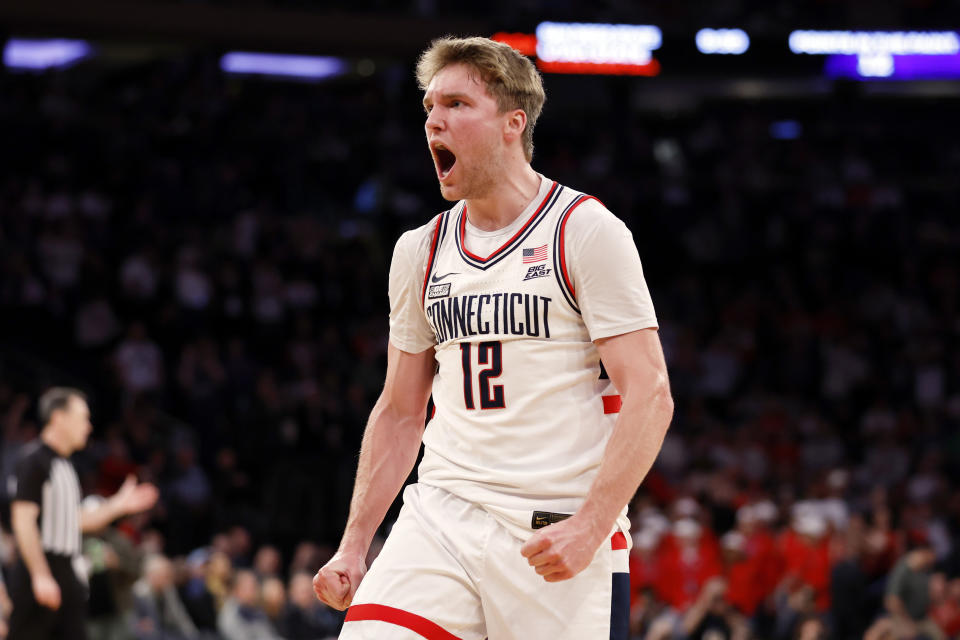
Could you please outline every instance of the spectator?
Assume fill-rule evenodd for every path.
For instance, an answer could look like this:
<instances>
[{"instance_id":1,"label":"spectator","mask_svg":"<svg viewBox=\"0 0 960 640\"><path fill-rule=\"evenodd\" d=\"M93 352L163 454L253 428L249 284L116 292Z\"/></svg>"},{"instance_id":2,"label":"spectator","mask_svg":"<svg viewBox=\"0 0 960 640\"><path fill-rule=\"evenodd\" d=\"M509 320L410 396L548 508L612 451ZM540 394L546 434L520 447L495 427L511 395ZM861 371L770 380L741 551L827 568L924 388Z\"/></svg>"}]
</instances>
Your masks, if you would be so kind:
<instances>
[{"instance_id":1,"label":"spectator","mask_svg":"<svg viewBox=\"0 0 960 640\"><path fill-rule=\"evenodd\" d=\"M846 534L835 541L834 562L830 576L831 627L835 638L858 638L862 637L869 623L872 609L869 597L869 584L868 577L863 568L862 560L864 552L866 526L861 516L855 514L851 519Z\"/></svg>"},{"instance_id":2,"label":"spectator","mask_svg":"<svg viewBox=\"0 0 960 640\"><path fill-rule=\"evenodd\" d=\"M826 640L828 637L826 626L821 618L815 615L811 615L801 620L798 624L795 636L796 640ZM835 637L851 637L849 636L838 636Z\"/></svg>"},{"instance_id":3,"label":"spectator","mask_svg":"<svg viewBox=\"0 0 960 640\"><path fill-rule=\"evenodd\" d=\"M760 605L763 599L769 597L774 591L782 576L782 558L777 552L775 539L771 533L769 524L773 519L774 505L767 500L743 506L737 512L737 531L744 536L744 552L748 562L753 568L752 572L756 579L759 599L756 604Z\"/></svg>"},{"instance_id":4,"label":"spectator","mask_svg":"<svg viewBox=\"0 0 960 640\"><path fill-rule=\"evenodd\" d=\"M736 531L730 531L722 537L720 542L722 554L723 574L727 584L726 593L726 600L739 612L748 617L753 615L763 597L762 584L760 580L759 567L750 561L746 553L746 540L742 534Z\"/></svg>"},{"instance_id":5,"label":"spectator","mask_svg":"<svg viewBox=\"0 0 960 640\"><path fill-rule=\"evenodd\" d=\"M155 392L160 390L163 385L164 377L164 366L162 353L157 344L150 340L143 324L134 322L129 328L126 339L118 345L114 355L114 359L123 389L131 396L146 392Z\"/></svg>"},{"instance_id":6,"label":"spectator","mask_svg":"<svg viewBox=\"0 0 960 640\"><path fill-rule=\"evenodd\" d=\"M931 603L930 616L944 634L951 638L957 637L960 632L960 578L954 578L948 581L943 573L936 573L931 579Z\"/></svg>"},{"instance_id":7,"label":"spectator","mask_svg":"<svg viewBox=\"0 0 960 640\"><path fill-rule=\"evenodd\" d=\"M902 551L902 535L894 529L891 511L884 503L875 507L870 518L866 534L863 563L864 570L870 580L876 580L885 577L893 567Z\"/></svg>"},{"instance_id":8,"label":"spectator","mask_svg":"<svg viewBox=\"0 0 960 640\"><path fill-rule=\"evenodd\" d=\"M194 624L202 634L212 635L216 632L217 614L216 602L207 584L210 565L210 551L205 548L198 548L190 553L186 559L187 578L180 590L180 596Z\"/></svg>"},{"instance_id":9,"label":"spectator","mask_svg":"<svg viewBox=\"0 0 960 640\"><path fill-rule=\"evenodd\" d=\"M206 575L206 585L207 589L214 599L216 612L220 613L230 593L230 587L234 580L233 566L229 557L224 551L214 551L210 554L209 565Z\"/></svg>"},{"instance_id":10,"label":"spectator","mask_svg":"<svg viewBox=\"0 0 960 640\"><path fill-rule=\"evenodd\" d=\"M682 618L681 627L685 638L689 640L745 640L749 637L747 624L744 618L733 610L725 598L727 586L726 581L720 577L713 577L706 582L698 595L696 600Z\"/></svg>"},{"instance_id":11,"label":"spectator","mask_svg":"<svg viewBox=\"0 0 960 640\"><path fill-rule=\"evenodd\" d=\"M130 254L123 262L120 269L120 281L122 292L129 298L140 301L150 300L155 294L157 287L157 276L155 266L152 262L149 252L142 251Z\"/></svg>"},{"instance_id":12,"label":"spectator","mask_svg":"<svg viewBox=\"0 0 960 640\"><path fill-rule=\"evenodd\" d=\"M312 577L309 573L297 572L289 580L289 601L283 616L281 628L287 640L323 640L336 637L343 622L344 615L319 602L314 593L312 583Z\"/></svg>"},{"instance_id":13,"label":"spectator","mask_svg":"<svg viewBox=\"0 0 960 640\"><path fill-rule=\"evenodd\" d=\"M658 577L659 564L657 552L660 541L660 535L652 529L646 528L633 533L633 544L629 558L631 590L631 617L638 625L649 613L649 606Z\"/></svg>"},{"instance_id":14,"label":"spectator","mask_svg":"<svg viewBox=\"0 0 960 640\"><path fill-rule=\"evenodd\" d=\"M261 607L260 585L255 574L248 570L240 570L236 574L230 596L218 615L218 629L225 640L282 640Z\"/></svg>"},{"instance_id":15,"label":"spectator","mask_svg":"<svg viewBox=\"0 0 960 640\"><path fill-rule=\"evenodd\" d=\"M115 526L108 526L98 532L87 533L83 540L83 555L89 567L88 585L89 593L87 608L87 633L89 640L124 640L129 637L129 620L133 613L134 605L132 587L141 575L143 554L133 540ZM84 499L80 506L85 509L103 502L103 497L92 495Z\"/></svg>"},{"instance_id":16,"label":"spectator","mask_svg":"<svg viewBox=\"0 0 960 640\"><path fill-rule=\"evenodd\" d=\"M673 525L672 536L665 541L661 563L657 576L656 590L659 597L676 610L680 612L686 611L697 599L706 581L722 573L716 548L703 533L701 525L691 518L682 518Z\"/></svg>"},{"instance_id":17,"label":"spectator","mask_svg":"<svg viewBox=\"0 0 960 640\"><path fill-rule=\"evenodd\" d=\"M790 640L800 634L805 621L818 617L815 601L815 594L813 588L807 585L802 585L790 591L779 587L774 597L775 603L775 622L772 636L773 640Z\"/></svg>"},{"instance_id":18,"label":"spectator","mask_svg":"<svg viewBox=\"0 0 960 640\"><path fill-rule=\"evenodd\" d=\"M264 580L270 577L279 577L282 565L282 558L279 551L275 546L269 545L263 545L257 551L254 557L253 569L260 580Z\"/></svg>"},{"instance_id":19,"label":"spectator","mask_svg":"<svg viewBox=\"0 0 960 640\"><path fill-rule=\"evenodd\" d=\"M110 342L118 333L120 329L120 325L109 299L104 296L100 296L89 301L78 309L75 320L75 342L82 349L95 349L103 346Z\"/></svg>"},{"instance_id":20,"label":"spectator","mask_svg":"<svg viewBox=\"0 0 960 640\"><path fill-rule=\"evenodd\" d=\"M288 571L290 575L300 572L305 572L313 575L333 554L332 548L323 548L312 542L305 541L298 544L295 549Z\"/></svg>"},{"instance_id":21,"label":"spectator","mask_svg":"<svg viewBox=\"0 0 960 640\"><path fill-rule=\"evenodd\" d=\"M890 615L896 631L900 636L912 638L923 634L931 640L939 640L945 636L929 616L931 600L930 596L932 573L936 555L928 542L920 541L896 563L888 579L884 601L885 608Z\"/></svg>"},{"instance_id":22,"label":"spectator","mask_svg":"<svg viewBox=\"0 0 960 640\"><path fill-rule=\"evenodd\" d=\"M286 588L282 580L276 577L268 577L266 578L260 578L262 608L274 630L283 633L282 620L287 603L287 597Z\"/></svg>"},{"instance_id":23,"label":"spectator","mask_svg":"<svg viewBox=\"0 0 960 640\"><path fill-rule=\"evenodd\" d=\"M827 522L819 513L809 512L801 512L794 519L793 527L783 535L781 542L781 552L784 558L784 577L781 584L787 592L792 593L799 589L807 588L811 590L817 609L822 612L829 608L830 600L829 586L830 570L829 540L827 534Z\"/></svg>"},{"instance_id":24,"label":"spectator","mask_svg":"<svg viewBox=\"0 0 960 640\"><path fill-rule=\"evenodd\" d=\"M239 525L234 525L227 531L227 551L234 566L250 567L250 556L252 549L252 538L250 532L246 527Z\"/></svg>"},{"instance_id":25,"label":"spectator","mask_svg":"<svg viewBox=\"0 0 960 640\"><path fill-rule=\"evenodd\" d=\"M212 498L211 485L205 471L198 461L195 446L190 442L185 440L177 443L175 451L175 465L167 486L168 505L170 516L179 525L171 531L170 547L178 553L193 548L202 541L202 536L210 517L209 506Z\"/></svg>"},{"instance_id":26,"label":"spectator","mask_svg":"<svg viewBox=\"0 0 960 640\"><path fill-rule=\"evenodd\" d=\"M169 559L161 555L152 555L145 559L143 578L134 584L135 609L133 627L137 640L193 640L199 635L175 588L173 566Z\"/></svg>"}]
</instances>

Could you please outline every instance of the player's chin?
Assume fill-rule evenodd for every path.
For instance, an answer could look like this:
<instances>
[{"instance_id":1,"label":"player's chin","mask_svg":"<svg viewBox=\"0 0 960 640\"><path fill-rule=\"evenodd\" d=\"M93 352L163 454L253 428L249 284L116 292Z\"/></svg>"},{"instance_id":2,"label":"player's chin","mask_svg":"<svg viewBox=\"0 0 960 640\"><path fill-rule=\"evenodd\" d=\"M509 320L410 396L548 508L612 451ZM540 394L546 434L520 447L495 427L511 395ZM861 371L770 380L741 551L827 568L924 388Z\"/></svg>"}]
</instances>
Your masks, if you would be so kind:
<instances>
[{"instance_id":1,"label":"player's chin","mask_svg":"<svg viewBox=\"0 0 960 640\"><path fill-rule=\"evenodd\" d=\"M459 201L462 197L461 190L454 185L446 185L441 181L440 186L441 196L448 201Z\"/></svg>"}]
</instances>

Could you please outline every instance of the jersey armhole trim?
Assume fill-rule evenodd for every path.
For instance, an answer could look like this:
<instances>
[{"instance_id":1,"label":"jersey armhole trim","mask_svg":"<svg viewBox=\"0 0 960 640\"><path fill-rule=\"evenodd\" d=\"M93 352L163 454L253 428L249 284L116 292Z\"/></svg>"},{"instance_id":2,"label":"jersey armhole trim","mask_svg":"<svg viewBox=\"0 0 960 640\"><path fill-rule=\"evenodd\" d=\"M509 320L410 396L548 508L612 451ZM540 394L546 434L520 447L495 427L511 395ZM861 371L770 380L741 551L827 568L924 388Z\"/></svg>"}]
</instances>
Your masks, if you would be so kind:
<instances>
[{"instance_id":1,"label":"jersey armhole trim","mask_svg":"<svg viewBox=\"0 0 960 640\"><path fill-rule=\"evenodd\" d=\"M565 230L566 224L574 210L583 203L589 200L595 200L603 206L601 201L594 196L582 195L573 201L561 215L557 227L555 234L554 267L555 275L564 297L573 310L579 314L582 314L577 303L575 290L568 272L565 248Z\"/></svg>"},{"instance_id":2,"label":"jersey armhole trim","mask_svg":"<svg viewBox=\"0 0 960 640\"><path fill-rule=\"evenodd\" d=\"M421 294L421 306L425 305L426 296L429 280L433 267L437 251L441 236L441 229L448 213L444 212L437 217L437 221L434 228L429 256Z\"/></svg>"},{"instance_id":3,"label":"jersey armhole trim","mask_svg":"<svg viewBox=\"0 0 960 640\"><path fill-rule=\"evenodd\" d=\"M611 538L611 550L624 550L628 548L626 537L622 531L616 531Z\"/></svg>"}]
</instances>

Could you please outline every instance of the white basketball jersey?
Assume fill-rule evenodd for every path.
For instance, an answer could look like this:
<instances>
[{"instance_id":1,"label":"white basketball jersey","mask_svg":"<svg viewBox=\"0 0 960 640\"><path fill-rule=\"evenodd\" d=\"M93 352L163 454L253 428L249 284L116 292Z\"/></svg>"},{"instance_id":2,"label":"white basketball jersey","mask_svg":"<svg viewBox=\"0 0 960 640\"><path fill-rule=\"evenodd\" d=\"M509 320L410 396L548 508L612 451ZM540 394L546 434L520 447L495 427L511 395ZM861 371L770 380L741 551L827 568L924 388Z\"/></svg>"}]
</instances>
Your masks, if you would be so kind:
<instances>
[{"instance_id":1,"label":"white basketball jersey","mask_svg":"<svg viewBox=\"0 0 960 640\"><path fill-rule=\"evenodd\" d=\"M607 335L590 335L572 275L570 225L571 216L604 216L624 228L597 200L543 178L539 196L528 208L511 237L489 255L479 256L468 248L466 203L461 202L420 229L404 243L415 247L410 261L421 278L417 311L432 334L438 367L432 390L435 411L424 433L425 454L419 468L419 481L475 502L527 530L534 510L572 513L580 507L594 479L620 407L620 397L603 370L593 340ZM614 333L657 326L637 258L627 271L635 282L612 290L641 300L606 301L603 321ZM399 349L405 346L393 316L400 313L397 300L392 300L391 338ZM629 317L611 319L621 308ZM626 233L633 256L637 251Z\"/></svg>"}]
</instances>

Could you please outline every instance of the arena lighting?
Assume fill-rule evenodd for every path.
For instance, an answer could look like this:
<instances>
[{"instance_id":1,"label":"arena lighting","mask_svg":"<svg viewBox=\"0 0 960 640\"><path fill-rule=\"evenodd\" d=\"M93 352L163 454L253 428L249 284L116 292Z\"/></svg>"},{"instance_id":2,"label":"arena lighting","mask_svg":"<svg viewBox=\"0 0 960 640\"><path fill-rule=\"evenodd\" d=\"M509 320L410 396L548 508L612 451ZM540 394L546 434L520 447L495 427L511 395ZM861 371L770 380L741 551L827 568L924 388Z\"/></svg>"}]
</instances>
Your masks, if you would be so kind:
<instances>
[{"instance_id":1,"label":"arena lighting","mask_svg":"<svg viewBox=\"0 0 960 640\"><path fill-rule=\"evenodd\" d=\"M714 29L706 28L698 31L695 37L697 49L703 54L720 54L741 55L749 49L750 39L746 32L741 29Z\"/></svg>"},{"instance_id":2,"label":"arena lighting","mask_svg":"<svg viewBox=\"0 0 960 640\"><path fill-rule=\"evenodd\" d=\"M537 48L537 37L533 34L517 33L497 32L491 36L491 39L500 42L507 44L522 54L529 56L535 56Z\"/></svg>"},{"instance_id":3,"label":"arena lighting","mask_svg":"<svg viewBox=\"0 0 960 640\"><path fill-rule=\"evenodd\" d=\"M791 51L798 54L829 55L825 69L828 76L861 79L924 79L957 78L960 64L960 33L948 31L795 31L790 34L788 42Z\"/></svg>"},{"instance_id":4,"label":"arena lighting","mask_svg":"<svg viewBox=\"0 0 960 640\"><path fill-rule=\"evenodd\" d=\"M797 54L823 55L828 54L859 55L953 55L960 52L960 34L952 31L928 32L906 31L822 31L800 30L791 33L788 41L790 50Z\"/></svg>"},{"instance_id":5,"label":"arena lighting","mask_svg":"<svg viewBox=\"0 0 960 640\"><path fill-rule=\"evenodd\" d=\"M65 68L91 55L93 50L88 42L81 40L55 39L9 39L4 48L3 60L6 67L13 69L43 70L53 68Z\"/></svg>"},{"instance_id":6,"label":"arena lighting","mask_svg":"<svg viewBox=\"0 0 960 640\"><path fill-rule=\"evenodd\" d=\"M772 138L778 140L797 140L802 134L803 129L801 124L794 120L783 120L772 122L769 127L769 133Z\"/></svg>"},{"instance_id":7,"label":"arena lighting","mask_svg":"<svg viewBox=\"0 0 960 640\"><path fill-rule=\"evenodd\" d=\"M543 22L536 27L537 57L546 62L571 62L605 64L647 64L651 58L651 52L661 46L662 36L659 28L649 25L599 24Z\"/></svg>"},{"instance_id":8,"label":"arena lighting","mask_svg":"<svg viewBox=\"0 0 960 640\"><path fill-rule=\"evenodd\" d=\"M635 64L556 62L537 61L537 67L542 71L549 73L580 74L589 75L620 75L653 77L660 73L661 67L657 60L653 59L646 64L641 65Z\"/></svg>"},{"instance_id":9,"label":"arena lighting","mask_svg":"<svg viewBox=\"0 0 960 640\"><path fill-rule=\"evenodd\" d=\"M652 56L652 51L661 47L662 33L658 27L651 25L602 24L542 22L536 29L538 67L547 72L631 75L658 75L661 66Z\"/></svg>"},{"instance_id":10,"label":"arena lighting","mask_svg":"<svg viewBox=\"0 0 960 640\"><path fill-rule=\"evenodd\" d=\"M829 55L825 65L825 71L828 76L849 78L857 80L883 79L900 80L916 80L953 79L960 78L960 55L900 55L879 54L870 56L844 55Z\"/></svg>"},{"instance_id":11,"label":"arena lighting","mask_svg":"<svg viewBox=\"0 0 960 640\"><path fill-rule=\"evenodd\" d=\"M221 70L228 73L250 74L311 79L323 79L342 75L347 69L347 63L341 58L284 54L270 54L246 52L228 52L222 56L220 63Z\"/></svg>"}]
</instances>

